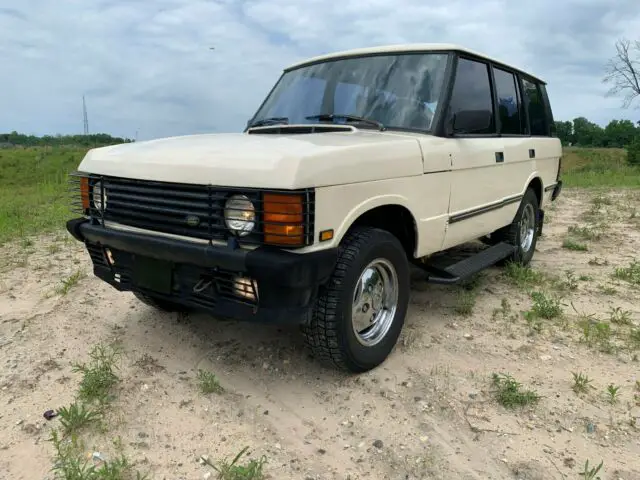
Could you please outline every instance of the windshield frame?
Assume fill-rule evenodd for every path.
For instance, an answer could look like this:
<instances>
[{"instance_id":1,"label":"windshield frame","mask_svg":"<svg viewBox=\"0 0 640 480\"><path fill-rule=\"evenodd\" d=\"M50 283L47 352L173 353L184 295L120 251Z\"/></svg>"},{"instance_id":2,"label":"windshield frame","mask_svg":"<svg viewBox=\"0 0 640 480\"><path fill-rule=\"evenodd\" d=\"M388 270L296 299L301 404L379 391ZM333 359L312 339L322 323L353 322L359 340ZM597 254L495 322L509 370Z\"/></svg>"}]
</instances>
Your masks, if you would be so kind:
<instances>
[{"instance_id":1,"label":"windshield frame","mask_svg":"<svg viewBox=\"0 0 640 480\"><path fill-rule=\"evenodd\" d=\"M414 50L391 52L378 52L356 55L344 55L302 63L289 68L284 69L279 77L262 101L251 118L247 122L244 133L253 128L249 125L255 121L258 114L263 108L288 73L315 65L327 63L333 63L344 60L383 56L428 55L433 54L446 55L445 65L438 100L429 129L417 128L389 125L384 125L384 130L417 133L432 135L439 135L442 128L443 116L446 111L446 102L450 97L451 79L455 58L455 52L451 50ZM369 129L375 129L373 125L358 124L358 128ZM314 125L315 123L295 123L299 126ZM328 122L317 121L322 125Z\"/></svg>"}]
</instances>

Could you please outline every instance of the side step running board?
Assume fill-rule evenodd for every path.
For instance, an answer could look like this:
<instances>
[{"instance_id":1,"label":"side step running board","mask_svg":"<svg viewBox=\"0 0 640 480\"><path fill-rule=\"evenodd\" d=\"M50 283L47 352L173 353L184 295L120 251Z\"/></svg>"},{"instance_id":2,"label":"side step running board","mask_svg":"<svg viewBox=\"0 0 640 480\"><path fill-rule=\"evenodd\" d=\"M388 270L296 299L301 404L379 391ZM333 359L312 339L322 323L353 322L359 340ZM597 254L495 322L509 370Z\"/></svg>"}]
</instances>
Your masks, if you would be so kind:
<instances>
[{"instance_id":1,"label":"side step running board","mask_svg":"<svg viewBox=\"0 0 640 480\"><path fill-rule=\"evenodd\" d=\"M444 268L436 268L427 264L420 267L427 271L428 276L427 280L429 283L442 284L454 284L459 283L469 278L483 270L512 255L515 251L516 247L507 243L501 242Z\"/></svg>"}]
</instances>

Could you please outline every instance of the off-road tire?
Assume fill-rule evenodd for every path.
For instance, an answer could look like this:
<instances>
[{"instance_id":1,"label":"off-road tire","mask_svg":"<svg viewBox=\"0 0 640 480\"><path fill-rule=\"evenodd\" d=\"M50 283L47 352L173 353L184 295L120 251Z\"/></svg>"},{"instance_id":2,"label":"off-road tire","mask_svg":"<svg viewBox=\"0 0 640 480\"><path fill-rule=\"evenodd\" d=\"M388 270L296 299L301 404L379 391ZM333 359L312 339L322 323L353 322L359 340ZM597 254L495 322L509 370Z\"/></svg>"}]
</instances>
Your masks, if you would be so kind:
<instances>
[{"instance_id":1,"label":"off-road tire","mask_svg":"<svg viewBox=\"0 0 640 480\"><path fill-rule=\"evenodd\" d=\"M525 193L512 223L491 234L491 243L505 242L509 244L517 246L516 250L513 255L506 258L501 264L512 262L525 266L530 263L535 252L539 231L539 212L540 208L538 198L535 192L532 188L528 188ZM521 222L526 206L530 204L534 214L534 220L535 224L532 242L528 250L524 251L521 244Z\"/></svg>"},{"instance_id":2,"label":"off-road tire","mask_svg":"<svg viewBox=\"0 0 640 480\"><path fill-rule=\"evenodd\" d=\"M311 310L308 322L301 327L305 342L315 359L326 366L355 373L368 371L383 363L394 348L404 323L408 305L410 287L409 266L407 255L398 239L387 231L370 227L355 227L343 240L339 248L337 263L328 282L319 289L318 296ZM397 275L398 298L396 311L388 331L376 345L364 346L358 341L352 325L352 305L355 287L365 267L372 261L381 257L391 263Z\"/></svg>"},{"instance_id":3,"label":"off-road tire","mask_svg":"<svg viewBox=\"0 0 640 480\"><path fill-rule=\"evenodd\" d=\"M147 305L152 307L158 310L168 312L184 312L189 309L181 305L159 297L153 296L136 291L133 291L134 296Z\"/></svg>"}]
</instances>

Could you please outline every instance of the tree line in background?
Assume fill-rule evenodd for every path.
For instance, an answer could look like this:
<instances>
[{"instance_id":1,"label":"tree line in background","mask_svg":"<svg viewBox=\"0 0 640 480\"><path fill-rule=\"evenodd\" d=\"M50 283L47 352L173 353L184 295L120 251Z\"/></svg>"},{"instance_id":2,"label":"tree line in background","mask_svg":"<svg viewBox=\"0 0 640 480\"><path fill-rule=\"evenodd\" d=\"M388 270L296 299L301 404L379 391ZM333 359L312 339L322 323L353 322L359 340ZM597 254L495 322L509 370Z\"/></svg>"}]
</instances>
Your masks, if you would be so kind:
<instances>
[{"instance_id":1,"label":"tree line in background","mask_svg":"<svg viewBox=\"0 0 640 480\"><path fill-rule=\"evenodd\" d=\"M0 148L3 146L21 146L25 147L44 146L66 146L97 147L125 143L130 143L134 141L128 138L116 137L102 133L98 134L80 135L60 135L50 136L52 135L38 136L21 134L14 131L10 133L0 133Z\"/></svg>"}]
</instances>

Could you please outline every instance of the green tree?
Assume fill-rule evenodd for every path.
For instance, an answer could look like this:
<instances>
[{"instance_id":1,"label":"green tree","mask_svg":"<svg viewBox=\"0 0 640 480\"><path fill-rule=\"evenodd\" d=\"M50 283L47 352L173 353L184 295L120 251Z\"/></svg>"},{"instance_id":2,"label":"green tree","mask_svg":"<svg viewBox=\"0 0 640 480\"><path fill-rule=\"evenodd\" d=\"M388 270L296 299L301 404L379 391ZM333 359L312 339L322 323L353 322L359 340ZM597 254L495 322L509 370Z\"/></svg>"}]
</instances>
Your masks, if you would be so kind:
<instances>
[{"instance_id":1,"label":"green tree","mask_svg":"<svg viewBox=\"0 0 640 480\"><path fill-rule=\"evenodd\" d=\"M640 130L629 120L613 120L604 128L604 135L605 139L604 146L623 148L630 144L635 137L640 134Z\"/></svg>"},{"instance_id":2,"label":"green tree","mask_svg":"<svg viewBox=\"0 0 640 480\"><path fill-rule=\"evenodd\" d=\"M573 126L571 121L555 121L556 131L556 135L561 141L563 145L568 145L573 143Z\"/></svg>"},{"instance_id":3,"label":"green tree","mask_svg":"<svg viewBox=\"0 0 640 480\"><path fill-rule=\"evenodd\" d=\"M573 133L574 143L579 146L603 147L604 143L604 130L598 125L590 121L583 117L578 117L573 120Z\"/></svg>"}]
</instances>

